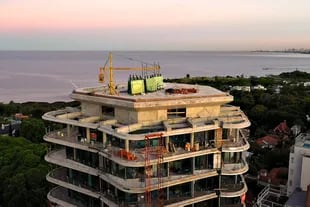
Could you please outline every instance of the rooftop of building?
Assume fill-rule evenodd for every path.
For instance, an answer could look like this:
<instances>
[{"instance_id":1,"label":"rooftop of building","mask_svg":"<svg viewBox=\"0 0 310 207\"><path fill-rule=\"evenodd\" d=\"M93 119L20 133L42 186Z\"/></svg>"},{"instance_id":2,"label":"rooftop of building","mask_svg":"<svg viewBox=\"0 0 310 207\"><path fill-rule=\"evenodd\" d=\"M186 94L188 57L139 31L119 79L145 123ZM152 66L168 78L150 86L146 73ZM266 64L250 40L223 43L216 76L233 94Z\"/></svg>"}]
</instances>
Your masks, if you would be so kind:
<instances>
[{"instance_id":1,"label":"rooftop of building","mask_svg":"<svg viewBox=\"0 0 310 207\"><path fill-rule=\"evenodd\" d=\"M295 147L301 147L310 149L310 133L302 133L298 135L295 139Z\"/></svg>"},{"instance_id":2,"label":"rooftop of building","mask_svg":"<svg viewBox=\"0 0 310 207\"><path fill-rule=\"evenodd\" d=\"M274 133L279 134L290 134L291 130L287 125L286 120L284 120L284 121L277 125L273 130Z\"/></svg>"},{"instance_id":3,"label":"rooftop of building","mask_svg":"<svg viewBox=\"0 0 310 207\"><path fill-rule=\"evenodd\" d=\"M304 207L306 206L306 202L307 192L305 191L299 190L301 189L296 189L289 198L287 202L286 201L286 206L291 207Z\"/></svg>"},{"instance_id":4,"label":"rooftop of building","mask_svg":"<svg viewBox=\"0 0 310 207\"><path fill-rule=\"evenodd\" d=\"M99 97L109 97L109 98L125 100L135 102L143 102L157 100L169 100L193 98L214 97L231 97L232 102L232 96L227 93L214 88L209 86L195 85L184 84L170 83L164 83L163 89L148 93L144 93L135 95L130 95L127 91L127 86L123 86L118 89L117 95L109 95L109 91L107 86L90 87L75 89L73 93L96 96Z\"/></svg>"}]
</instances>

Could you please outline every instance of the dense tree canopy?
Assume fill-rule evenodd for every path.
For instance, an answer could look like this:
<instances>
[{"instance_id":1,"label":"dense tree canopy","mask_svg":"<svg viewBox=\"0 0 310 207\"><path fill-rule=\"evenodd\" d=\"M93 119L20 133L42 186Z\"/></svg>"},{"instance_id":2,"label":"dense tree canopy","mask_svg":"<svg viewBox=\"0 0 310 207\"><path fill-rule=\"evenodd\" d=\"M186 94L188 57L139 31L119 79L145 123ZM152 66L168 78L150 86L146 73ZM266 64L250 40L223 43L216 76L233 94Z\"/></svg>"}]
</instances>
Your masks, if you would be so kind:
<instances>
[{"instance_id":1,"label":"dense tree canopy","mask_svg":"<svg viewBox=\"0 0 310 207\"><path fill-rule=\"evenodd\" d=\"M35 143L38 143L43 141L43 137L45 133L45 126L43 120L39 119L31 118L22 121L20 129L20 135L31 141Z\"/></svg>"},{"instance_id":2,"label":"dense tree canopy","mask_svg":"<svg viewBox=\"0 0 310 207\"><path fill-rule=\"evenodd\" d=\"M48 185L45 179L45 177L49 169L47 164L44 160L44 156L46 153L47 145L43 144L35 144L23 138L17 138L4 136L0 136L0 206L7 207L23 206L27 207L40 206L46 206L46 197L48 190Z\"/></svg>"},{"instance_id":3,"label":"dense tree canopy","mask_svg":"<svg viewBox=\"0 0 310 207\"><path fill-rule=\"evenodd\" d=\"M15 103L12 101L8 104L0 103L0 116L11 116L15 114L16 113L22 113L28 115L29 115L34 118L41 118L41 116L45 113L49 111L54 110L68 106L77 106L80 104L77 102L56 102L52 103L42 102L31 102L19 103Z\"/></svg>"}]
</instances>

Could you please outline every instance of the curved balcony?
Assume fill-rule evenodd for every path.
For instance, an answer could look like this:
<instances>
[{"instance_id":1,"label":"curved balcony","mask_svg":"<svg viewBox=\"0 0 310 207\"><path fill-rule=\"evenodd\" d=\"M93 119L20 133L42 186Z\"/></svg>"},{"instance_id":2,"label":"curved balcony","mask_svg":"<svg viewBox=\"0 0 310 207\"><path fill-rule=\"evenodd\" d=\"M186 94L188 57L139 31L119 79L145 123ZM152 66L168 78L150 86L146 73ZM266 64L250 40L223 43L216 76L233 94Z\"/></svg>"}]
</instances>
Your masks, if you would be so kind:
<instances>
[{"instance_id":1,"label":"curved balcony","mask_svg":"<svg viewBox=\"0 0 310 207\"><path fill-rule=\"evenodd\" d=\"M144 167L145 165L145 148L137 149L132 152L129 153L136 159L130 160L126 159L119 156L119 151L124 149L116 147L115 147L108 147L98 153L100 155L113 160L113 162L115 162L123 166L132 167ZM181 148L177 148L175 152L167 152L163 154L163 158L162 163L170 162L178 160L180 160L188 158L192 158L198 156L216 153L217 153L221 152L216 148L211 146L203 148L201 146L198 151L186 151L185 149ZM154 147L149 150L154 152L150 152L150 164L157 164L158 160L158 154L156 151L156 147Z\"/></svg>"},{"instance_id":2,"label":"curved balcony","mask_svg":"<svg viewBox=\"0 0 310 207\"><path fill-rule=\"evenodd\" d=\"M250 147L250 146L246 138L245 137L241 137L238 142L233 139L226 140L222 140L222 152L238 152L247 151Z\"/></svg>"},{"instance_id":3,"label":"curved balcony","mask_svg":"<svg viewBox=\"0 0 310 207\"><path fill-rule=\"evenodd\" d=\"M52 202L53 203L55 203L60 206L71 207L86 207L86 205L84 205L80 202L77 201L73 199L68 196L68 191L66 188L59 186L54 188L50 191L49 192L47 196L48 200Z\"/></svg>"},{"instance_id":4,"label":"curved balcony","mask_svg":"<svg viewBox=\"0 0 310 207\"><path fill-rule=\"evenodd\" d=\"M246 128L250 126L251 124L246 115L241 111L239 107L234 106L230 105L224 105L226 106L222 106L220 111L219 120L222 124L223 128L231 128L235 129L237 128L241 129L242 128Z\"/></svg>"},{"instance_id":5,"label":"curved balcony","mask_svg":"<svg viewBox=\"0 0 310 207\"><path fill-rule=\"evenodd\" d=\"M123 179L119 177L109 174L102 174L101 173L100 178L110 183L115 186L118 186L119 189L125 192L132 193L144 193L145 191L145 181L141 179L138 178L134 179ZM205 171L200 171L199 173L184 175L177 175L166 177L162 177L161 180L161 187L163 188L172 186L184 183L189 182L200 179L216 176L219 174L216 170L203 170ZM153 177L152 179L151 177L151 183L150 190L157 190L158 188L158 184L159 180L157 177Z\"/></svg>"},{"instance_id":6,"label":"curved balcony","mask_svg":"<svg viewBox=\"0 0 310 207\"><path fill-rule=\"evenodd\" d=\"M74 131L69 134L71 135L68 135L66 130L62 129L64 130L58 130L47 133L43 138L45 141L61 145L79 149L96 153L101 150L103 149L103 147L102 143L98 143L94 142L90 143L79 141L78 136L78 132Z\"/></svg>"},{"instance_id":7,"label":"curved balcony","mask_svg":"<svg viewBox=\"0 0 310 207\"><path fill-rule=\"evenodd\" d=\"M241 177L241 181L237 183L231 184L221 184L220 192L220 196L223 197L236 197L244 195L247 191L248 189L245 181L243 176L241 175L237 175Z\"/></svg>"},{"instance_id":8,"label":"curved balcony","mask_svg":"<svg viewBox=\"0 0 310 207\"><path fill-rule=\"evenodd\" d=\"M149 121L127 125L123 126L121 125L115 129L114 133L115 133L124 139L135 140L143 140L147 134L151 132L154 133L154 132L159 133L163 133L163 136L169 136L188 133L210 130L219 128L219 123L217 119L211 120L208 118L173 118L175 119L170 119L163 121ZM103 123L98 130L105 131L109 131L111 130L110 126Z\"/></svg>"},{"instance_id":9,"label":"curved balcony","mask_svg":"<svg viewBox=\"0 0 310 207\"><path fill-rule=\"evenodd\" d=\"M194 196L182 197L166 200L165 199L164 206L167 207L176 207L189 205L203 201L213 199L218 197L214 191L206 191L202 192L194 192Z\"/></svg>"},{"instance_id":10,"label":"curved balcony","mask_svg":"<svg viewBox=\"0 0 310 207\"><path fill-rule=\"evenodd\" d=\"M46 177L47 181L66 188L85 194L91 196L95 198L99 198L100 197L100 193L96 191L96 190L82 183L79 183L71 179L67 176L67 173L66 168L58 168L48 173Z\"/></svg>"},{"instance_id":11,"label":"curved balcony","mask_svg":"<svg viewBox=\"0 0 310 207\"><path fill-rule=\"evenodd\" d=\"M99 174L99 170L80 163L70 159L67 159L66 156L65 149L62 149L58 150L52 151L45 155L45 160L50 163L52 163L56 165L65 167L73 169L79 171L89 174L97 176Z\"/></svg>"},{"instance_id":12,"label":"curved balcony","mask_svg":"<svg viewBox=\"0 0 310 207\"><path fill-rule=\"evenodd\" d=\"M77 126L85 127L94 129L98 128L99 125L101 121L103 121L104 120L97 116L87 116L83 114L82 115L81 109L68 107L68 108L60 110L53 111L45 113L42 117L45 121L46 120L59 123L72 125Z\"/></svg>"},{"instance_id":13,"label":"curved balcony","mask_svg":"<svg viewBox=\"0 0 310 207\"><path fill-rule=\"evenodd\" d=\"M209 191L205 190L207 191L194 191L194 196L186 195L188 196L180 196L172 198L169 198L169 200L164 200L164 206L167 207L177 207L182 206L189 205L203 201L213 199L218 197L215 192L216 191ZM107 204L112 207L124 206L131 207L140 206L144 206L146 201L142 200L138 202L126 202L125 206L122 202L121 202L114 196L105 193L100 197L101 201ZM152 201L151 207L152 206L158 206L158 200L156 199Z\"/></svg>"},{"instance_id":14,"label":"curved balcony","mask_svg":"<svg viewBox=\"0 0 310 207\"><path fill-rule=\"evenodd\" d=\"M249 168L247 162L242 159L241 158L241 162L237 163L223 163L222 166L222 175L238 175L243 174L247 172Z\"/></svg>"}]
</instances>

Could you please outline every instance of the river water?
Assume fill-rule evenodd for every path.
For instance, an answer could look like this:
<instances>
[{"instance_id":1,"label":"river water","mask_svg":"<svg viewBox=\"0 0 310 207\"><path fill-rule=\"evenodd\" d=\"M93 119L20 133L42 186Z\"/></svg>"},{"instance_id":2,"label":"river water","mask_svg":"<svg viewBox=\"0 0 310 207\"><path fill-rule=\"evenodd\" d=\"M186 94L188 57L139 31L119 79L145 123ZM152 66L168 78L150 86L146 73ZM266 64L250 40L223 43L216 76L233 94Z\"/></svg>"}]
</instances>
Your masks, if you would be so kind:
<instances>
[{"instance_id":1,"label":"river water","mask_svg":"<svg viewBox=\"0 0 310 207\"><path fill-rule=\"evenodd\" d=\"M108 56L108 52L104 51L0 51L0 102L8 102L12 100L15 102L38 101L44 101L48 102L59 101L70 101L69 95L75 86L81 87L98 85L97 78L98 68L104 65ZM142 63L159 63L161 67L161 72L165 78L185 77L188 73L191 76L235 76L239 75L250 76L263 76L271 74L278 74L282 72L289 72L297 69L303 71L310 72L310 55L304 54L298 54L262 52L203 52L193 51L189 52L167 51L117 51L113 53L113 65L116 67L141 67ZM116 83L122 83L126 82L130 73L122 71L115 71L114 75ZM133 71L135 74L140 75L139 71Z\"/></svg>"}]
</instances>

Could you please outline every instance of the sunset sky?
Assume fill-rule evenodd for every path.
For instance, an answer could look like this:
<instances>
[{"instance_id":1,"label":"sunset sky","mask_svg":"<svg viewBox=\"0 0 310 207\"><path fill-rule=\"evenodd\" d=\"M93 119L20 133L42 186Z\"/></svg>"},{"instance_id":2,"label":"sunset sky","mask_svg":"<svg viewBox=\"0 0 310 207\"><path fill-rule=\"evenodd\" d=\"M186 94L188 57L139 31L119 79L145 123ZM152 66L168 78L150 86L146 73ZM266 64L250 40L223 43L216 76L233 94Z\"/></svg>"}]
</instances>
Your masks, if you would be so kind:
<instances>
[{"instance_id":1,"label":"sunset sky","mask_svg":"<svg viewBox=\"0 0 310 207\"><path fill-rule=\"evenodd\" d=\"M267 49L304 48L310 48L310 0L305 0L224 0L158 0L154 1L146 0L52 0L0 0L0 50L244 50Z\"/></svg>"}]
</instances>

